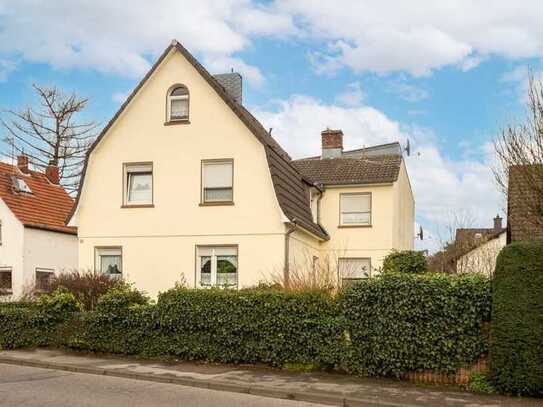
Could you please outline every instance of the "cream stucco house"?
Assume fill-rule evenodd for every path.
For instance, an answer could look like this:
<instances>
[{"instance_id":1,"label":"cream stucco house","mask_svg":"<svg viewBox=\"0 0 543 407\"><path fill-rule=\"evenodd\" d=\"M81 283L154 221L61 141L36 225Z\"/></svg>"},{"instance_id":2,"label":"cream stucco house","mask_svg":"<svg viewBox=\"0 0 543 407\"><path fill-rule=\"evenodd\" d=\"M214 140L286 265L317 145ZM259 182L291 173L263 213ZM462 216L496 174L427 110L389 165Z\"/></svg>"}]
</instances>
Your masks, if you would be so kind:
<instances>
[{"instance_id":1,"label":"cream stucco house","mask_svg":"<svg viewBox=\"0 0 543 407\"><path fill-rule=\"evenodd\" d=\"M78 268L78 245L76 228L65 226L65 219L72 208L74 202L59 184L58 166L49 165L44 173L29 170L28 156L18 156L17 165L0 162L0 301L18 300L23 294L36 288L46 290L52 276L61 271Z\"/></svg>"},{"instance_id":2,"label":"cream stucco house","mask_svg":"<svg viewBox=\"0 0 543 407\"><path fill-rule=\"evenodd\" d=\"M216 285L238 287L252 286L279 272L288 277L294 267L314 270L323 259L335 258L338 280L360 278L378 269L384 256L392 249L409 249L413 247L414 201L401 151L397 143L347 152L342 150L342 131L326 130L322 132L323 156L294 161L241 104L241 77L236 74L211 76L180 43L173 41L103 131L88 154L83 178L69 224L78 227L80 268L95 268L104 272L121 275L152 295L172 287L176 281L184 280L192 287Z\"/></svg>"}]
</instances>

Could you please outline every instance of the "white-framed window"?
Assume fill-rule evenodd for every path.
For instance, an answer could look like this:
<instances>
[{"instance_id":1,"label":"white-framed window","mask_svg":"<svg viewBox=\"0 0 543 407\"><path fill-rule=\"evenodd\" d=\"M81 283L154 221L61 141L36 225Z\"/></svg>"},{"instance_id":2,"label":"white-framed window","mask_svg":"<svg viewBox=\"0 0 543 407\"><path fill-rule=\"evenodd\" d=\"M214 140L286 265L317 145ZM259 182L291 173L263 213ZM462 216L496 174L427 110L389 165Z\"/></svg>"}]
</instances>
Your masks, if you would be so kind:
<instances>
[{"instance_id":1,"label":"white-framed window","mask_svg":"<svg viewBox=\"0 0 543 407\"><path fill-rule=\"evenodd\" d=\"M213 286L224 287L238 287L238 250L237 246L197 246L197 285L203 287L209 287Z\"/></svg>"},{"instance_id":2,"label":"white-framed window","mask_svg":"<svg viewBox=\"0 0 543 407\"><path fill-rule=\"evenodd\" d=\"M13 176L12 178L13 182L13 186L14 188L17 192L32 193L32 191L25 181L25 180L19 177Z\"/></svg>"},{"instance_id":3,"label":"white-framed window","mask_svg":"<svg viewBox=\"0 0 543 407\"><path fill-rule=\"evenodd\" d=\"M340 225L348 226L351 225L355 226L362 225L362 226L371 225L371 193L345 193L340 195Z\"/></svg>"},{"instance_id":4,"label":"white-framed window","mask_svg":"<svg viewBox=\"0 0 543 407\"><path fill-rule=\"evenodd\" d=\"M0 296L4 295L8 295L12 294L12 268L10 267L0 267Z\"/></svg>"},{"instance_id":5,"label":"white-framed window","mask_svg":"<svg viewBox=\"0 0 543 407\"><path fill-rule=\"evenodd\" d=\"M54 276L54 269L37 267L35 270L35 282L36 289L40 291L49 292L51 288L51 283Z\"/></svg>"},{"instance_id":6,"label":"white-framed window","mask_svg":"<svg viewBox=\"0 0 543 407\"><path fill-rule=\"evenodd\" d=\"M95 265L96 271L111 276L109 277L118 278L122 276L122 247L96 247L95 250Z\"/></svg>"},{"instance_id":7,"label":"white-framed window","mask_svg":"<svg viewBox=\"0 0 543 407\"><path fill-rule=\"evenodd\" d=\"M168 101L167 105L168 111L168 121L183 121L188 120L189 116L189 93L187 87L183 85L178 85L173 87L168 95Z\"/></svg>"},{"instance_id":8,"label":"white-framed window","mask_svg":"<svg viewBox=\"0 0 543 407\"><path fill-rule=\"evenodd\" d=\"M134 164L124 164L124 205L153 205L153 167L152 163L136 163Z\"/></svg>"},{"instance_id":9,"label":"white-framed window","mask_svg":"<svg viewBox=\"0 0 543 407\"><path fill-rule=\"evenodd\" d=\"M359 280L371 277L371 258L340 258L338 262L338 268L340 281L342 286L346 286L350 285Z\"/></svg>"},{"instance_id":10,"label":"white-framed window","mask_svg":"<svg viewBox=\"0 0 543 407\"><path fill-rule=\"evenodd\" d=\"M201 199L202 203L229 203L233 202L233 159L228 159L224 160L202 160L202 184Z\"/></svg>"}]
</instances>

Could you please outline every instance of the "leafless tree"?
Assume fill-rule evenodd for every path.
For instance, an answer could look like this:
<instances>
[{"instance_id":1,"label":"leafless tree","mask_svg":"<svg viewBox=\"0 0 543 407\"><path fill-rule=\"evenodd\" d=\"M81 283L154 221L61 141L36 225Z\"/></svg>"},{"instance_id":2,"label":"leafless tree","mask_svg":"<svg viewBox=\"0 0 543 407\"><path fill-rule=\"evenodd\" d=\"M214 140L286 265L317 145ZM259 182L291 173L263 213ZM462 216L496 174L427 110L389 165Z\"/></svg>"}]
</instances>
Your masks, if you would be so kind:
<instances>
[{"instance_id":1,"label":"leafless tree","mask_svg":"<svg viewBox=\"0 0 543 407\"><path fill-rule=\"evenodd\" d=\"M494 176L503 194L507 198L510 171L515 170L516 182L521 182L527 193L526 196L531 198L525 200L524 204L530 216L526 220L538 226L543 226L543 81L530 73L528 91L528 115L523 123L509 126L502 130L494 142L494 146L497 158L497 163L493 169Z\"/></svg>"},{"instance_id":2,"label":"leafless tree","mask_svg":"<svg viewBox=\"0 0 543 407\"><path fill-rule=\"evenodd\" d=\"M42 170L50 163L58 165L61 183L68 192L74 192L78 187L85 155L96 136L97 123L90 121L78 121L78 114L84 110L88 103L88 99L80 97L74 93L68 95L55 87L47 87L33 84L38 100L36 106L29 106L21 110L6 110L4 117L0 121L5 131L5 140L4 156L12 157L21 154L27 155L32 165L38 170Z\"/></svg>"}]
</instances>

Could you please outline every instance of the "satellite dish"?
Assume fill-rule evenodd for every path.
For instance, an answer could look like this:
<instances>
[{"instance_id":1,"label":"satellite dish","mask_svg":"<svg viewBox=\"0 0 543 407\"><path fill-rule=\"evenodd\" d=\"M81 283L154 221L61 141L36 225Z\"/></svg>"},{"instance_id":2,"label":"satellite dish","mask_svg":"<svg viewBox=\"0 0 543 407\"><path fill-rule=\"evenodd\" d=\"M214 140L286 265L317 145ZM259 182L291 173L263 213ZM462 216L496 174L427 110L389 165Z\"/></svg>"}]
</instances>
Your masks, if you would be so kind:
<instances>
[{"instance_id":1,"label":"satellite dish","mask_svg":"<svg viewBox=\"0 0 543 407\"><path fill-rule=\"evenodd\" d=\"M424 240L424 232L422 226L419 226L419 231L416 236L418 238L422 241Z\"/></svg>"},{"instance_id":2,"label":"satellite dish","mask_svg":"<svg viewBox=\"0 0 543 407\"><path fill-rule=\"evenodd\" d=\"M408 138L404 150L406 152L407 156L410 156L411 150L410 144L410 140Z\"/></svg>"}]
</instances>

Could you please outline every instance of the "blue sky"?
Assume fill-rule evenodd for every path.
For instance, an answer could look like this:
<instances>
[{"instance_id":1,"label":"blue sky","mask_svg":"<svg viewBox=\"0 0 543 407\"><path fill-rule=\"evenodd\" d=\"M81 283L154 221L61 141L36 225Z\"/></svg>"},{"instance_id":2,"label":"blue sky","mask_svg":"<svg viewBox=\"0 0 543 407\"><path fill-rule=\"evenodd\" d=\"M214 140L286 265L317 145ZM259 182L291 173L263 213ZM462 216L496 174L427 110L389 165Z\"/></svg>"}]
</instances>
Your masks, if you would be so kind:
<instances>
[{"instance_id":1,"label":"blue sky","mask_svg":"<svg viewBox=\"0 0 543 407\"><path fill-rule=\"evenodd\" d=\"M492 139L503 126L522 120L528 68L538 75L543 54L543 5L535 1L510 2L502 1L422 1L412 2L339 0L327 5L307 0L278 1L223 0L132 2L129 9L107 1L0 1L0 108L19 108L33 102L32 83L54 85L90 98L90 104L83 117L106 124L122 101L173 37L183 43L213 74L234 69L244 76L244 104L253 112L295 158L318 153L321 130L327 127L344 129L346 148L410 139L414 153L406 159L417 203L417 222L423 225L430 239L417 245L422 248L435 248L446 236L452 216L460 214L471 226L490 226L493 215L503 212L504 202L492 180Z\"/></svg>"}]
</instances>

